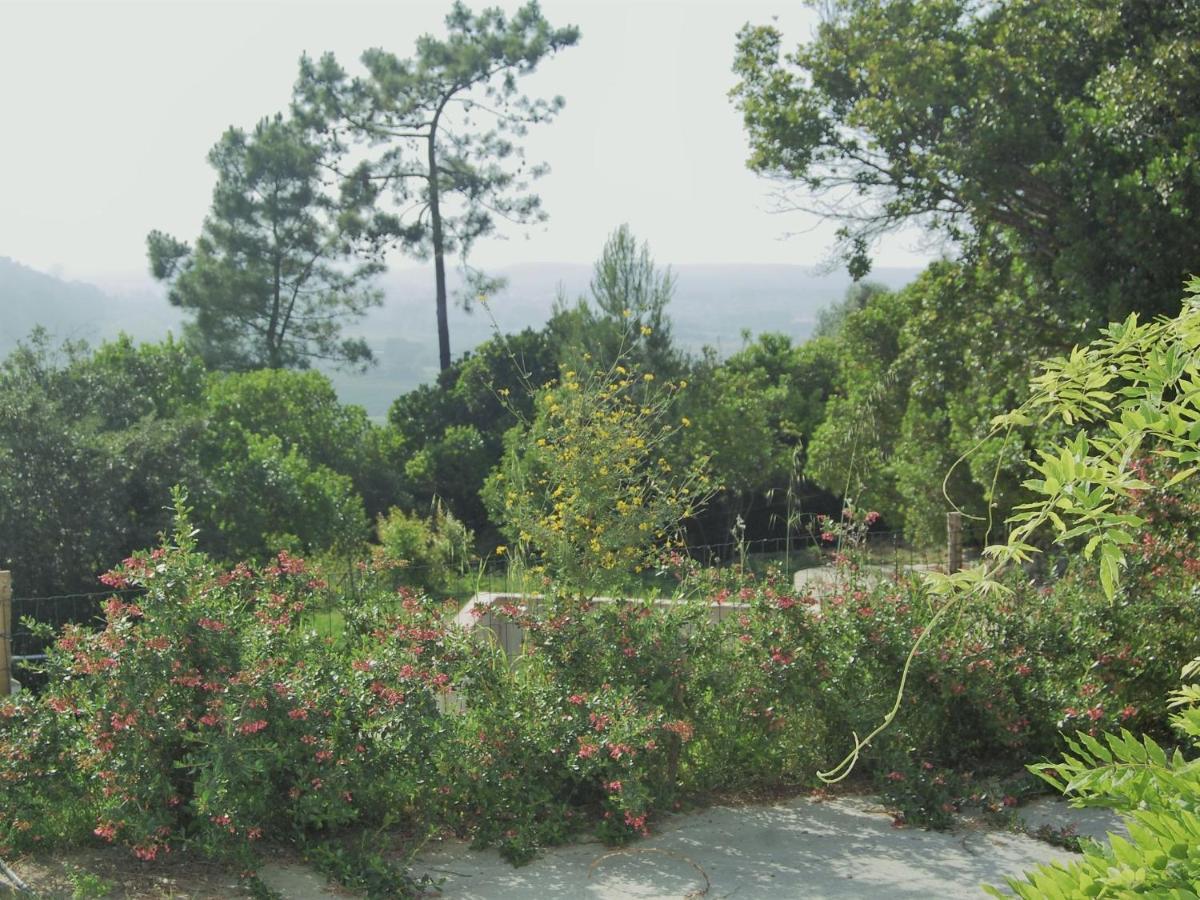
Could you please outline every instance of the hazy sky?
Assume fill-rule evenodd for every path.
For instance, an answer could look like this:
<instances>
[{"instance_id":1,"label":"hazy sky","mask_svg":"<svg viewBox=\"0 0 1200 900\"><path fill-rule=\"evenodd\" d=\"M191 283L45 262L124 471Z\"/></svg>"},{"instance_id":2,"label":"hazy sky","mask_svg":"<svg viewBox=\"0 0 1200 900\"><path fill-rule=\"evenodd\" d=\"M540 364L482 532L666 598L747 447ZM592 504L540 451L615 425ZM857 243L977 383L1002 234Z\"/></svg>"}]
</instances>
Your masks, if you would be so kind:
<instances>
[{"instance_id":1,"label":"hazy sky","mask_svg":"<svg viewBox=\"0 0 1200 900\"><path fill-rule=\"evenodd\" d=\"M333 51L353 73L361 50L377 45L407 57L418 34L440 31L449 2L300 2L237 2L166 0L134 3L0 0L0 96L5 135L0 142L0 255L73 278L97 279L144 270L144 236L155 227L192 241L207 210L214 177L204 157L224 129L287 108L299 54ZM552 166L538 188L551 219L528 235L510 229L509 239L481 243L472 259L485 267L521 262L591 262L613 227L626 220L662 263L713 262L816 263L824 259L834 227L770 212L770 185L745 170L746 144L739 116L727 98L736 30L744 23L777 20L791 42L808 39L815 19L797 0L722 2L718 0L544 0L542 8L551 25L576 24L582 41L546 62L524 85L529 93L565 96L566 108L554 123L533 130L526 142L529 158ZM880 265L918 265L928 257L910 234L888 241L876 259Z\"/></svg>"}]
</instances>

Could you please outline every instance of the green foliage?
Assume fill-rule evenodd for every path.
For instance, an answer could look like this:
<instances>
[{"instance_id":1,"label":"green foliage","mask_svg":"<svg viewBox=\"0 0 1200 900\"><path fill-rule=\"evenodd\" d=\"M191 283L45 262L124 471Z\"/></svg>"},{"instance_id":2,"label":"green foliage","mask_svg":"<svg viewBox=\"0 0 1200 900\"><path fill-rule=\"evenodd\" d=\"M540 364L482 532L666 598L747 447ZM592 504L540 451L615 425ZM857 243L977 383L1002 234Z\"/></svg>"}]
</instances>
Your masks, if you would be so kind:
<instances>
[{"instance_id":1,"label":"green foliage","mask_svg":"<svg viewBox=\"0 0 1200 900\"><path fill-rule=\"evenodd\" d=\"M453 655L437 609L410 597L399 609L370 604L345 611L348 631L340 643L327 642L302 623L305 609L323 601L317 577L301 561L284 553L260 572L242 564L223 572L196 551L185 509L178 508L173 540L151 553L138 553L105 578L115 588L141 590L137 596L108 600L102 630L68 626L50 654L47 691L8 702L0 719L0 765L5 785L0 843L26 845L35 840L78 840L87 833L128 847L146 861L185 844L228 860L253 861L257 840L285 840L358 822L397 822L418 830L430 786L432 754L444 732L435 703ZM50 808L65 793L73 800Z\"/></svg>"},{"instance_id":2,"label":"green foliage","mask_svg":"<svg viewBox=\"0 0 1200 900\"><path fill-rule=\"evenodd\" d=\"M344 191L340 197L330 195L323 184L328 162L323 148L298 124L278 116L260 121L251 134L231 127L208 155L217 176L212 208L194 250L171 236L153 230L147 240L152 275L170 285L168 300L194 316L186 329L187 340L213 368L240 370L258 368L308 367L315 360L330 360L351 365L367 364L372 358L364 340L341 338L342 322L362 315L381 298L367 283L382 269L376 262L355 260L345 217L354 215L357 199Z\"/></svg>"},{"instance_id":3,"label":"green foliage","mask_svg":"<svg viewBox=\"0 0 1200 900\"><path fill-rule=\"evenodd\" d=\"M832 346L831 396L825 408L823 421L813 430L808 446L806 474L820 485L838 496L846 495L861 498L882 512L888 520L903 521L903 506L889 463L897 440L906 387L906 372L900 369L900 333L910 301L909 293L880 293L871 297L864 308L845 317Z\"/></svg>"},{"instance_id":4,"label":"green foliage","mask_svg":"<svg viewBox=\"0 0 1200 900\"><path fill-rule=\"evenodd\" d=\"M528 180L545 170L540 166L524 170L523 150L517 142L531 124L548 121L562 108L563 99L531 100L518 92L516 77L532 73L543 59L578 42L576 27L552 29L535 1L522 6L510 17L497 7L475 14L457 1L446 16L447 38L426 35L418 39L414 58L404 59L377 47L361 56L368 74L351 79L331 53L316 61L303 57L293 105L301 119L325 134L334 153L341 155L352 145L370 154L350 175L356 196L373 205L355 220L355 232L379 246L394 242L422 258L434 258L441 370L451 368L444 256L457 252L465 259L476 240L493 232L497 217L520 223L544 219L538 196L529 192ZM492 283L470 269L467 282L483 288Z\"/></svg>"},{"instance_id":5,"label":"green foliage","mask_svg":"<svg viewBox=\"0 0 1200 900\"><path fill-rule=\"evenodd\" d=\"M638 243L628 226L623 224L611 234L593 268L589 300L581 298L572 307L560 296L547 328L552 340L560 349L560 362L568 367L609 366L620 358L661 378L674 378L682 372L684 361L672 342L666 308L674 294L675 280L669 268L664 271L656 267L647 242Z\"/></svg>"},{"instance_id":6,"label":"green foliage","mask_svg":"<svg viewBox=\"0 0 1200 900\"><path fill-rule=\"evenodd\" d=\"M879 282L859 281L852 284L846 291L842 300L820 311L814 331L814 337L836 337L848 316L865 309L873 297L888 293L888 288Z\"/></svg>"},{"instance_id":7,"label":"green foliage","mask_svg":"<svg viewBox=\"0 0 1200 900\"><path fill-rule=\"evenodd\" d=\"M295 451L314 466L320 466L349 478L370 515L379 514L404 495L401 474L405 447L403 438L393 430L373 425L361 407L341 404L328 378L321 373L280 370L262 370L210 376L205 395L206 430L204 456L211 464L237 457L248 435L275 436L285 452Z\"/></svg>"},{"instance_id":8,"label":"green foliage","mask_svg":"<svg viewBox=\"0 0 1200 900\"><path fill-rule=\"evenodd\" d=\"M847 0L822 7L823 18L812 41L787 54L783 36L774 26L746 26L739 35L734 92L750 139L750 167L806 192L795 204L840 223L838 247L856 278L866 275L875 238L896 227L917 225L947 244L954 260L936 263L894 298L867 290L829 314L823 330L839 346L836 395L809 447L807 475L828 490L866 497L917 542L940 542L945 503L934 488L949 473L945 494L969 515L968 538L983 542L990 518L1000 519L1029 497L1020 476L1025 455L1058 435L1055 423L1007 442L992 431L991 419L1025 402L1034 360L1062 353L1112 319L1171 311L1194 250L1188 241L1200 214L1195 148L1200 132L1200 94L1188 87L1200 62L1190 38L1200 27L1193 4L1102 0L1082 6L1070 0L1001 3Z\"/></svg>"},{"instance_id":9,"label":"green foliage","mask_svg":"<svg viewBox=\"0 0 1200 900\"><path fill-rule=\"evenodd\" d=\"M198 361L178 343L135 346L127 337L103 346L93 355L82 345L68 345L56 353L44 334L35 333L30 343L17 349L0 367L0 566L12 570L21 595L33 595L93 589L96 574L137 546L151 543L168 521L163 509L172 484L196 482L201 478L194 451L203 423L196 409L203 392L203 370Z\"/></svg>"},{"instance_id":10,"label":"green foliage","mask_svg":"<svg viewBox=\"0 0 1200 900\"><path fill-rule=\"evenodd\" d=\"M1178 469L1163 487L1170 488L1191 478L1200 467L1200 414L1196 397L1200 379L1200 364L1195 349L1200 342L1200 280L1192 280L1179 315L1139 324L1136 315L1107 327L1096 341L1065 356L1049 360L1033 382L1031 398L1018 410L995 419L996 429L1022 428L1037 422L1056 421L1076 433L1039 449L1031 467L1037 476L1023 483L1035 499L1018 507L1011 519L1014 527L1007 544L992 551L1000 560L1025 559L1034 548L1030 543L1039 529L1051 529L1057 542L1081 545L1086 559L1098 558L1103 589L1110 599L1115 596L1127 549L1136 542L1133 532L1147 522L1139 515L1117 505L1118 501L1154 487L1143 479L1135 461L1146 455L1171 461Z\"/></svg>"},{"instance_id":11,"label":"green foliage","mask_svg":"<svg viewBox=\"0 0 1200 900\"><path fill-rule=\"evenodd\" d=\"M200 522L212 525L205 542L220 558L261 560L281 548L299 552L329 548L348 550L358 545L367 535L367 521L361 500L348 477L310 461L294 446L287 450L277 435L238 431L222 448L222 455L206 473L208 489L198 510Z\"/></svg>"},{"instance_id":12,"label":"green foliage","mask_svg":"<svg viewBox=\"0 0 1200 900\"><path fill-rule=\"evenodd\" d=\"M837 365L831 375L835 394L811 442L806 473L827 490L866 498L918 543L941 542L946 498L934 487L943 483L952 502L983 522L990 506L1005 511L1027 497L1020 485L1022 461L1037 438L1052 436L1050 428L1008 444L992 433L992 419L1024 401L1038 352L1050 355L1070 333L1060 318L1040 302L1021 265L976 260L971 263L938 263L929 267L914 283L893 294L873 292L860 310L847 310L830 345ZM983 539L983 526L972 537Z\"/></svg>"},{"instance_id":13,"label":"green foliage","mask_svg":"<svg viewBox=\"0 0 1200 900\"><path fill-rule=\"evenodd\" d=\"M482 520L482 506L478 493L496 460L495 451L489 447L483 435L472 425L450 425L444 430L439 441L428 443L409 458L404 467L404 473L413 495L420 498L439 499L444 485L447 490L447 502L464 511L464 515L474 522Z\"/></svg>"},{"instance_id":14,"label":"green foliage","mask_svg":"<svg viewBox=\"0 0 1200 900\"><path fill-rule=\"evenodd\" d=\"M559 375L555 353L547 332L528 329L516 335L496 335L457 361L431 385L425 385L396 399L389 412L389 421L409 454L403 465L405 478L404 489L418 508L439 501L473 529L484 529L490 524L479 494L487 475L502 457L504 433L533 411L531 385L543 385Z\"/></svg>"},{"instance_id":15,"label":"green foliage","mask_svg":"<svg viewBox=\"0 0 1200 900\"><path fill-rule=\"evenodd\" d=\"M67 345L55 352L44 335L35 335L30 344L9 356L0 367L0 489L0 543L4 567L13 570L20 595L33 596L94 589L95 575L140 546L150 545L169 522L166 507L172 485L185 485L197 499L197 522L205 550L226 558L265 558L281 548L321 550L358 543L367 535L367 517L407 500L403 477L403 439L395 430L373 425L359 407L341 405L325 375L272 369L248 373L206 373L200 360L178 342L136 345L126 337L91 350L82 345Z\"/></svg>"},{"instance_id":16,"label":"green foliage","mask_svg":"<svg viewBox=\"0 0 1200 900\"><path fill-rule=\"evenodd\" d=\"M723 488L713 502L726 513L721 532L726 533L739 515L745 521L756 506L778 508L774 495L798 490L811 440L826 412L826 403L833 389L836 370L827 341L811 341L797 347L784 335L767 333L760 336L720 363L711 354L693 364L688 390L680 397L679 407L693 424L680 435L680 454L683 459L708 458L713 480ZM787 500L785 516L793 516L795 504ZM781 521L774 520L767 524L778 532Z\"/></svg>"},{"instance_id":17,"label":"green foliage","mask_svg":"<svg viewBox=\"0 0 1200 900\"><path fill-rule=\"evenodd\" d=\"M519 557L529 561L534 573L544 573L566 588L594 595L603 589L631 585L638 574L655 564L660 550L678 539L684 522L698 511L710 493L710 481L701 462L678 472L664 455L667 443L688 421L672 421L673 395L681 386L674 382L655 389L654 373L633 371L618 361L610 368L579 373L567 369L560 383L540 389L535 396L533 420L507 434L505 456L485 487L485 501Z\"/></svg>"},{"instance_id":18,"label":"green foliage","mask_svg":"<svg viewBox=\"0 0 1200 900\"><path fill-rule=\"evenodd\" d=\"M406 584L432 593L445 592L454 577L463 575L474 550L474 538L471 532L441 504L436 504L427 519L394 508L377 519L376 530L380 546L376 552L376 562L379 567L398 566L404 570Z\"/></svg>"},{"instance_id":19,"label":"green foliage","mask_svg":"<svg viewBox=\"0 0 1200 900\"><path fill-rule=\"evenodd\" d=\"M847 0L829 6L812 42L784 55L783 37L774 26L746 26L739 34L735 70L740 80L732 93L749 132L751 169L789 179L810 192L802 203L844 224L839 241L855 275L866 274L870 246L879 234L899 224L918 222L948 237L1015 251L1035 272L1048 302L1080 321L1121 317L1131 309L1153 314L1169 310L1194 251L1189 239L1200 215L1200 186L1194 162L1200 112L1194 37L1200 27L1197 9L1189 2L1034 0L982 5L965 0L879 2L875 0Z\"/></svg>"},{"instance_id":20,"label":"green foliage","mask_svg":"<svg viewBox=\"0 0 1200 900\"><path fill-rule=\"evenodd\" d=\"M1147 895L1193 897L1200 874L1200 773L1194 751L1200 744L1200 684L1186 684L1172 695L1172 705L1181 708L1171 719L1175 727L1192 746L1192 757L1177 749L1170 753L1149 737L1140 738L1126 730L1099 739L1082 733L1067 741L1069 752L1061 762L1041 764L1030 768L1051 785L1069 795L1076 805L1116 808L1129 831L1129 839L1110 834L1108 844L1085 843L1082 860L1051 866L1040 866L1022 879L1008 879L1008 889L1023 898ZM1183 678L1190 678L1200 671L1200 659L1184 667ZM993 888L988 889L995 896L1006 896Z\"/></svg>"},{"instance_id":21,"label":"green foliage","mask_svg":"<svg viewBox=\"0 0 1200 900\"><path fill-rule=\"evenodd\" d=\"M1076 433L1040 448L1030 465L1037 476L1024 483L1036 499L1017 508L1008 542L988 549L995 562L965 576L934 580L935 589L952 595L985 586L1008 563L1027 560L1036 549L1032 542L1038 531L1049 530L1058 543L1078 548L1099 571L1100 588L1114 607L1125 604L1139 584L1122 578L1128 555L1136 546L1147 563L1162 551L1159 536L1144 528L1156 519L1155 505L1170 509L1172 497L1197 471L1200 414L1195 405L1200 369L1196 349L1200 344L1200 281L1192 280L1179 315L1143 324L1135 316L1109 326L1090 344L1047 362L1032 384L1032 395L1020 409L996 419L997 429L1016 429L1055 419ZM1082 804L1110 806L1125 816L1131 839L1110 836L1108 846L1087 846L1083 861L1066 866L1042 867L1009 886L1021 896L1085 897L1112 894L1190 895L1200 871L1194 852L1200 824L1196 801L1200 794L1196 762L1177 750L1169 756L1155 740L1123 730L1099 739L1093 730L1068 740L1068 753L1061 763L1038 765L1032 770ZM1172 705L1185 707L1171 721L1192 744L1200 743L1200 688L1189 684L1173 696ZM1189 553L1196 547L1189 539L1177 546L1178 557L1189 576L1200 564ZM1185 679L1200 669L1200 661L1184 667ZM1152 570L1157 577L1167 573L1160 561ZM1103 707L1096 706L1094 720L1104 715ZM1170 475L1156 484L1146 478ZM1171 522L1163 530L1175 535Z\"/></svg>"}]
</instances>

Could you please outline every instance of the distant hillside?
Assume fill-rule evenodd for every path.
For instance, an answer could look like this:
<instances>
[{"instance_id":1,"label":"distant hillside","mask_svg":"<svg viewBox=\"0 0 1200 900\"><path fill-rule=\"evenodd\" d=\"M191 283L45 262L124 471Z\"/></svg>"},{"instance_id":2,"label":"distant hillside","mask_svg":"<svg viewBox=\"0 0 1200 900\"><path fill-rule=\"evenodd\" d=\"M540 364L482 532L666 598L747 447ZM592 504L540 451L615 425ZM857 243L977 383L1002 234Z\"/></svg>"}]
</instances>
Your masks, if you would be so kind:
<instances>
[{"instance_id":1,"label":"distant hillside","mask_svg":"<svg viewBox=\"0 0 1200 900\"><path fill-rule=\"evenodd\" d=\"M673 268L678 280L670 310L676 341L693 352L708 344L727 354L742 345L741 333L782 332L802 341L812 333L819 311L842 297L850 282L845 274L816 275L804 266L689 264ZM106 282L102 288L79 282L66 282L0 257L0 354L6 353L37 324L47 328L58 339L85 339L96 342L124 331L141 340L154 340L178 330L183 317L165 301L163 288L142 275ZM432 272L427 268L390 271L380 280L386 302L349 330L366 337L378 356L378 364L365 374L330 373L342 399L365 406L372 416L384 416L394 397L436 376L437 366ZM468 313L456 306L451 309L451 343L456 356L491 336L494 324L507 333L544 324L559 293L572 300L588 294L591 266L530 263L488 272L508 278L508 286L489 300L488 308ZM898 288L916 276L917 269L880 269L872 273L871 279Z\"/></svg>"},{"instance_id":2,"label":"distant hillside","mask_svg":"<svg viewBox=\"0 0 1200 900\"><path fill-rule=\"evenodd\" d=\"M32 269L5 257L0 257L0 357L8 353L37 326L45 327L56 340L86 340L92 343L115 337L123 331L140 340L158 340L171 330L178 334L182 320L180 313L162 299L160 293L146 286L120 293L107 292L91 284L76 281L68 282Z\"/></svg>"},{"instance_id":3,"label":"distant hillside","mask_svg":"<svg viewBox=\"0 0 1200 900\"><path fill-rule=\"evenodd\" d=\"M784 332L800 342L812 334L820 310L841 299L851 282L844 272L816 276L808 267L779 265L688 264L672 268L677 278L676 292L669 309L676 341L694 352L709 344L726 355L741 346L743 329L755 334L767 331ZM424 269L409 269L386 273L381 282L387 301L351 330L366 337L376 352L378 363L370 372L360 375L334 374L333 379L342 398L364 405L373 416L385 413L392 397L436 376L438 370L432 272ZM488 273L508 278L508 287L489 299L488 308L468 313L456 305L450 311L451 344L455 356L489 338L495 325L507 333L544 324L559 293L571 300L587 295L592 271L590 264L520 264ZM873 271L870 279L898 288L915 278L918 269L890 268Z\"/></svg>"}]
</instances>

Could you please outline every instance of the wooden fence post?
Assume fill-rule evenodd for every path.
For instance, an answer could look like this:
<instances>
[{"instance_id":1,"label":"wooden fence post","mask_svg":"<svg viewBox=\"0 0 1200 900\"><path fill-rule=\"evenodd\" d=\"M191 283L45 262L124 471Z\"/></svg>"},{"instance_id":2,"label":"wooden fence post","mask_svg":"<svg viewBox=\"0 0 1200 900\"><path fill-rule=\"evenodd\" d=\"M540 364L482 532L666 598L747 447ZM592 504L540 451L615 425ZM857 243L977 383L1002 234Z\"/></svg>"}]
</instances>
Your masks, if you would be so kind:
<instances>
[{"instance_id":1,"label":"wooden fence post","mask_svg":"<svg viewBox=\"0 0 1200 900\"><path fill-rule=\"evenodd\" d=\"M962 521L962 513L957 511L947 512L947 573L952 574L961 570L963 566Z\"/></svg>"},{"instance_id":2,"label":"wooden fence post","mask_svg":"<svg viewBox=\"0 0 1200 900\"><path fill-rule=\"evenodd\" d=\"M0 571L0 697L10 696L11 691L12 639L12 596L11 573L7 571Z\"/></svg>"}]
</instances>

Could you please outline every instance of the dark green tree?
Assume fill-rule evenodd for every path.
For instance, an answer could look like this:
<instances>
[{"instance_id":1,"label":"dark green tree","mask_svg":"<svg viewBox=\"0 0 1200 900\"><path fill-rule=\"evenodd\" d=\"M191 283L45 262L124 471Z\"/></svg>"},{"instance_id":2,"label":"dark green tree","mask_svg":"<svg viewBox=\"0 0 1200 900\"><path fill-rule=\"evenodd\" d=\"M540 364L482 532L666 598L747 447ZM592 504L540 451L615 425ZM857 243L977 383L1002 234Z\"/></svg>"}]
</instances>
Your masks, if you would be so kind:
<instances>
[{"instance_id":1,"label":"dark green tree","mask_svg":"<svg viewBox=\"0 0 1200 900\"><path fill-rule=\"evenodd\" d=\"M28 596L100 589L95 577L138 547L151 545L170 519L164 510L172 484L197 485L202 479L194 451L204 426L198 410L203 395L204 371L198 360L178 343L136 346L125 336L92 352L83 344L69 344L56 351L44 333L37 333L0 363L0 568L12 569L20 594Z\"/></svg>"},{"instance_id":2,"label":"dark green tree","mask_svg":"<svg viewBox=\"0 0 1200 900\"><path fill-rule=\"evenodd\" d=\"M1200 6L1191 0L1012 0L998 4L968 0L840 0L822 6L826 14L812 42L786 55L777 28L746 26L739 34L733 95L744 117L751 144L750 168L782 180L791 202L842 222L841 246L855 275L866 274L871 244L878 235L898 225L917 223L963 246L968 255L1017 255L1025 261L1043 296L1091 327L1134 309L1154 313L1176 309L1182 279L1200 263L1200 30Z\"/></svg>"},{"instance_id":3,"label":"dark green tree","mask_svg":"<svg viewBox=\"0 0 1200 900\"><path fill-rule=\"evenodd\" d=\"M421 36L414 57L405 60L376 47L362 54L366 75L351 79L332 54L302 59L294 106L298 116L323 131L337 155L356 145L370 156L348 174L359 198L380 201L372 215L357 218L359 231L381 247L396 243L405 251L434 261L440 369L451 367L445 256L457 252L465 262L473 243L494 230L497 218L525 224L545 219L538 196L529 192L529 181L545 171L544 165L527 168L518 142L530 124L549 121L564 105L561 97L534 100L518 93L517 78L532 72L544 58L578 41L576 27L551 28L536 2L529 2L509 17L494 7L475 15L461 3L455 3L446 19L447 37ZM494 284L469 268L467 297Z\"/></svg>"},{"instance_id":4,"label":"dark green tree","mask_svg":"<svg viewBox=\"0 0 1200 900\"><path fill-rule=\"evenodd\" d=\"M749 535L783 533L786 517L800 511L814 512L808 500L817 490L802 480L806 446L822 420L836 370L829 341L812 341L797 347L783 334L765 333L722 362L710 350L691 368L686 389L679 396L680 418L688 423L681 433L681 454L684 459L708 458L710 471L721 489L701 519L708 541L724 542L739 516Z\"/></svg>"},{"instance_id":5,"label":"dark green tree","mask_svg":"<svg viewBox=\"0 0 1200 900\"><path fill-rule=\"evenodd\" d=\"M307 367L317 360L350 365L368 364L372 356L364 340L343 338L342 325L381 301L369 281L382 269L378 261L357 259L349 231L363 201L350 186L336 192L326 183L330 164L325 147L294 122L278 116L262 120L250 133L231 127L208 155L217 175L212 207L194 248L160 231L151 232L147 240L152 275L169 284L168 301L191 314L185 337L211 367L236 370L262 368Z\"/></svg>"},{"instance_id":6,"label":"dark green tree","mask_svg":"<svg viewBox=\"0 0 1200 900\"><path fill-rule=\"evenodd\" d=\"M205 394L206 432L202 447L202 458L213 466L238 455L247 442L246 434L277 438L284 453L296 452L313 466L320 466L349 478L370 517L408 499L403 493L404 438L392 428L373 424L362 407L340 403L328 376L315 371L261 370L247 373L224 373L211 376Z\"/></svg>"},{"instance_id":7,"label":"dark green tree","mask_svg":"<svg viewBox=\"0 0 1200 900\"><path fill-rule=\"evenodd\" d=\"M388 418L409 456L403 467L409 493L417 509L427 509L439 499L472 529L486 529L488 515L478 494L488 473L499 461L503 452L503 436L512 426L533 415L532 389L556 379L559 373L554 344L547 332L527 329L517 334L494 336L458 360L432 384L423 385L395 400Z\"/></svg>"}]
</instances>

